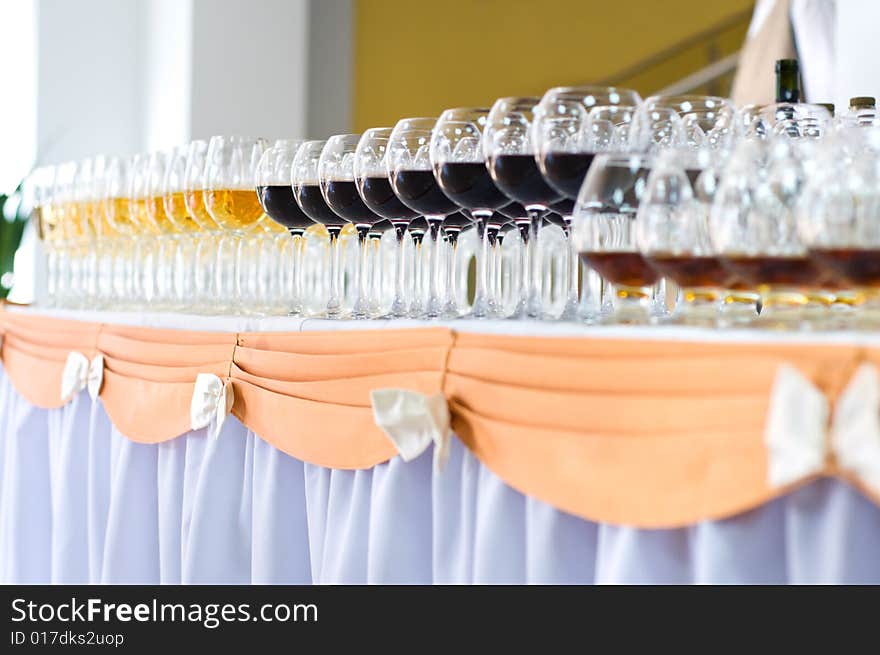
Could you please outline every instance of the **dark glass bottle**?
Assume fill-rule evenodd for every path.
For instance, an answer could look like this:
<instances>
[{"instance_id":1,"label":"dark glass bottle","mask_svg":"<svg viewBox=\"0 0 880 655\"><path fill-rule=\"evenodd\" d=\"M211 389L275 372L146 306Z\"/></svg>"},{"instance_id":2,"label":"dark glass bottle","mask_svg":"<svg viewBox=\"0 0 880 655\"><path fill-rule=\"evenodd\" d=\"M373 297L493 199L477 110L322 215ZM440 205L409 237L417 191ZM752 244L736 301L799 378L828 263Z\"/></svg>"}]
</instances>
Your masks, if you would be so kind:
<instances>
[{"instance_id":1,"label":"dark glass bottle","mask_svg":"<svg viewBox=\"0 0 880 655\"><path fill-rule=\"evenodd\" d=\"M799 70L799 64L797 59L782 59L776 61L775 67L776 79L776 103L797 103L801 101Z\"/></svg>"}]
</instances>

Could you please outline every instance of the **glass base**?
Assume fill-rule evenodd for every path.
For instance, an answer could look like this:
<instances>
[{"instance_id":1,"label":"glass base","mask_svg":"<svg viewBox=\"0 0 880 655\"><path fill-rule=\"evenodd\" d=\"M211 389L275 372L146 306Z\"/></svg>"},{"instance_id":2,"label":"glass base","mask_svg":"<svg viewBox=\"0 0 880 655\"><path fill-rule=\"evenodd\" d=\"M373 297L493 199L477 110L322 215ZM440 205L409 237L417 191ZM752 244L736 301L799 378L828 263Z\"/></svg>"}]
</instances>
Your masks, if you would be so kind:
<instances>
[{"instance_id":1,"label":"glass base","mask_svg":"<svg viewBox=\"0 0 880 655\"><path fill-rule=\"evenodd\" d=\"M800 292L782 292L762 295L762 301L760 314L749 326L761 329L799 330L805 328L805 317L804 308L806 304L806 299Z\"/></svg>"},{"instance_id":2,"label":"glass base","mask_svg":"<svg viewBox=\"0 0 880 655\"><path fill-rule=\"evenodd\" d=\"M680 289L679 300L672 312L658 318L663 324L702 327L715 327L719 324L720 304L720 294L716 289L696 288ZM655 299L652 315L657 316L657 303Z\"/></svg>"},{"instance_id":3,"label":"glass base","mask_svg":"<svg viewBox=\"0 0 880 655\"><path fill-rule=\"evenodd\" d=\"M757 292L729 290L724 293L719 308L718 327L747 327L759 316L759 305L761 298Z\"/></svg>"},{"instance_id":4,"label":"glass base","mask_svg":"<svg viewBox=\"0 0 880 655\"><path fill-rule=\"evenodd\" d=\"M598 322L602 325L649 325L654 324L658 321L651 313L651 288L615 286L612 311L601 316Z\"/></svg>"}]
</instances>

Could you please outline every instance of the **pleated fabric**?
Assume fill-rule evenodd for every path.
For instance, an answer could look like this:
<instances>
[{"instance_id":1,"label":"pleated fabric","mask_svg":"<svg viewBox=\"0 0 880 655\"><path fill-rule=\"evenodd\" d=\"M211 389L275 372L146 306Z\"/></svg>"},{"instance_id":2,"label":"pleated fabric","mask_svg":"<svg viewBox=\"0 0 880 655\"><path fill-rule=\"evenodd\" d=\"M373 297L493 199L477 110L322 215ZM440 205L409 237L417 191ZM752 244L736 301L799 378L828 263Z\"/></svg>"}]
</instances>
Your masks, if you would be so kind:
<instances>
[{"instance_id":1,"label":"pleated fabric","mask_svg":"<svg viewBox=\"0 0 880 655\"><path fill-rule=\"evenodd\" d=\"M396 457L367 470L331 469L303 462L280 451L230 417L215 440L201 429L161 443L137 443L118 433L99 400L93 403L84 391L63 407L41 410L20 396L0 371L0 583L289 583L293 584L746 583L880 583L880 509L843 481L823 478L735 517L673 529L644 529L586 521L516 491L487 469L456 439L444 471L434 472L430 451L408 464Z\"/></svg>"}]
</instances>

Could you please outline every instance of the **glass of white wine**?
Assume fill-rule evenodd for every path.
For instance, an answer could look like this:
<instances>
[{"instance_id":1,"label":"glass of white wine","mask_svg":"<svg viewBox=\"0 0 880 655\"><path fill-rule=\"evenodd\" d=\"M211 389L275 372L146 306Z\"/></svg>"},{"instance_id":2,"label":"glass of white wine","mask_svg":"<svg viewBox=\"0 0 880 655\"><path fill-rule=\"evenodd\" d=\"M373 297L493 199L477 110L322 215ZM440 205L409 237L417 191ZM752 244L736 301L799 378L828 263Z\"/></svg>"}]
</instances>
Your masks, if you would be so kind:
<instances>
[{"instance_id":1,"label":"glass of white wine","mask_svg":"<svg viewBox=\"0 0 880 655\"><path fill-rule=\"evenodd\" d=\"M256 228L265 216L254 187L255 174L261 157L267 146L266 141L260 138L217 136L211 138L207 151L204 179L204 193L205 207L211 217L224 232L218 244L217 275L217 299L220 304L219 310L236 313L251 310L242 304L242 277L247 275L248 267L256 264L243 255L243 245L250 232Z\"/></svg>"}]
</instances>

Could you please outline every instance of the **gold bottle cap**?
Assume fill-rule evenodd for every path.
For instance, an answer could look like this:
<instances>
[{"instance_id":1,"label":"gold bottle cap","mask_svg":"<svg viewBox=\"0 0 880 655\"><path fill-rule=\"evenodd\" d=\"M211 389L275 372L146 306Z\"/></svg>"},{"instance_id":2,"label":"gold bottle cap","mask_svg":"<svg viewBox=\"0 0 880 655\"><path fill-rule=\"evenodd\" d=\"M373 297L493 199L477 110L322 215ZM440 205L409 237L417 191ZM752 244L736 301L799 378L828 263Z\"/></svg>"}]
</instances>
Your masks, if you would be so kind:
<instances>
[{"instance_id":1,"label":"gold bottle cap","mask_svg":"<svg viewBox=\"0 0 880 655\"><path fill-rule=\"evenodd\" d=\"M876 106L876 101L874 97L866 96L858 96L856 97L851 97L849 103L851 108L861 109L868 108L872 108Z\"/></svg>"}]
</instances>

